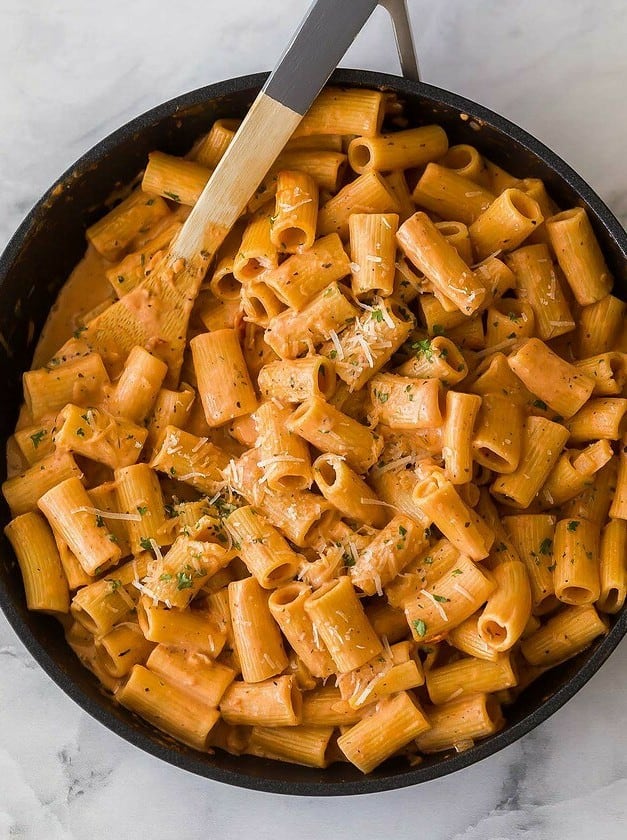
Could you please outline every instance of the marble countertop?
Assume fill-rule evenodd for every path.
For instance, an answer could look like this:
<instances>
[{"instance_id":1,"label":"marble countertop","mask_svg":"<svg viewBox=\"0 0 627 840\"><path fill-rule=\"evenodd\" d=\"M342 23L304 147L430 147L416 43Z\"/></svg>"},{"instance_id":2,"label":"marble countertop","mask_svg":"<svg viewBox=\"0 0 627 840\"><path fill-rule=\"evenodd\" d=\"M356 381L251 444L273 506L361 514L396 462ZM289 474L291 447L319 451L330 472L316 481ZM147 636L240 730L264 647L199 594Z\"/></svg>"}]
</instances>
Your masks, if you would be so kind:
<instances>
[{"instance_id":1,"label":"marble countertop","mask_svg":"<svg viewBox=\"0 0 627 840\"><path fill-rule=\"evenodd\" d=\"M388 837L404 840L418 836L432 840L568 840L590 836L604 840L624 839L627 825L627 644L623 644L584 689L551 719L503 752L458 774L415 788L347 800L289 798L239 790L188 775L131 747L84 714L42 672L0 616L0 840L99 840L110 837L191 840L246 837L311 840ZM151 0L57 0L48 3L0 0L0 248L4 245L32 204L58 175L93 144L132 117L178 93L221 79L271 67L309 0L204 0L178 0L174 5ZM627 218L627 175L624 165L627 119L625 105L627 6L623 0L528 0L524 3L502 0L432 2L409 0L424 80L461 93L509 117L545 142L582 174L624 222ZM377 11L342 64L398 72L389 26L382 10Z\"/></svg>"}]
</instances>

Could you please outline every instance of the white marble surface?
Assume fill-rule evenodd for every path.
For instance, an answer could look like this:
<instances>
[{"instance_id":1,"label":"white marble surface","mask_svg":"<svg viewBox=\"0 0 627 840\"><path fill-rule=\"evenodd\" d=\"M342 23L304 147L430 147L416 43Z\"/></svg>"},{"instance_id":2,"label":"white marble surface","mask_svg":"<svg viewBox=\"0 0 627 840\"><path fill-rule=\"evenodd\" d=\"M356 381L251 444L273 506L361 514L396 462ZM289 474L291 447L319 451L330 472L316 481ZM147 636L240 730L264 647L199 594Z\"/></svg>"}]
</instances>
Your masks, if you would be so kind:
<instances>
[{"instance_id":1,"label":"white marble surface","mask_svg":"<svg viewBox=\"0 0 627 840\"><path fill-rule=\"evenodd\" d=\"M274 838L423 838L427 840L566 840L591 836L603 840L627 837L627 644L623 644L591 682L558 714L513 746L467 771L416 788L348 800L294 799L237 790L188 775L139 752L87 717L41 671L0 617L0 840L99 840L106 837L191 840L245 837ZM148 107L201 84L270 67L309 0L177 0L176 4L155 0L0 0L0 247L4 244L30 206L64 168L102 137ZM627 221L627 175L624 168L627 11L625 0L526 0L484 0L409 1L425 80L464 94L508 116L539 137L579 170L618 214ZM345 65L397 72L388 24L380 9L349 53Z\"/></svg>"}]
</instances>

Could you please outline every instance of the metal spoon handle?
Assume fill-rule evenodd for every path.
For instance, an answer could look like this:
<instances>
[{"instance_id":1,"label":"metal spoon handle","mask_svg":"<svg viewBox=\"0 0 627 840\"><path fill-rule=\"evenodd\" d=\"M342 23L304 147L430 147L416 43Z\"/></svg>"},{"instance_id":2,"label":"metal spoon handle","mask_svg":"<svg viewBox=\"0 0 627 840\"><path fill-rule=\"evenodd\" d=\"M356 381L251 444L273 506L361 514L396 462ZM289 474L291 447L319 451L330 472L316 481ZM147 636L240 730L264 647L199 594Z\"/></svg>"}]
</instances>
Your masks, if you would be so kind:
<instances>
[{"instance_id":1,"label":"metal spoon handle","mask_svg":"<svg viewBox=\"0 0 627 840\"><path fill-rule=\"evenodd\" d=\"M241 126L199 198L170 250L171 261L181 256L188 259L199 253L214 254L229 230L246 207L247 203L339 62L378 4L377 0L315 0L270 77L255 100ZM410 77L417 78L418 71L413 48L405 0L385 0L384 4L391 15L396 29L396 39L403 68Z\"/></svg>"}]
</instances>

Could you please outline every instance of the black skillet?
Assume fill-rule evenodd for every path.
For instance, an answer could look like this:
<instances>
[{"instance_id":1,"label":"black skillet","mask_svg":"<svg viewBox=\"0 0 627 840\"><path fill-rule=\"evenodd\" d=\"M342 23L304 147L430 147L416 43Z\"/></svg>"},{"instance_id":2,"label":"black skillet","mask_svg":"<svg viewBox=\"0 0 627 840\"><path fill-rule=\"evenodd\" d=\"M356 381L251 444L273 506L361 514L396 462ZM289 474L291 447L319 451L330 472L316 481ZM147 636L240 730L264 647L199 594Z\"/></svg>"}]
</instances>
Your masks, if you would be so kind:
<instances>
[{"instance_id":1,"label":"black skillet","mask_svg":"<svg viewBox=\"0 0 627 840\"><path fill-rule=\"evenodd\" d=\"M59 289L85 251L85 229L103 214L105 202L115 186L126 184L141 170L150 151L158 149L174 154L185 154L197 137L208 130L215 118L243 117L268 76L262 73L224 81L190 92L157 107L129 122L90 150L53 185L23 221L0 258L0 373L5 397L0 419L0 436L4 442L12 432L22 397L20 373L30 367L34 343ZM170 740L116 704L100 690L96 679L78 663L55 619L27 611L19 572L10 546L2 536L0 540L0 606L22 642L45 671L82 709L132 744L172 764L202 776L238 786L284 794L315 795L361 794L403 787L446 775L490 756L530 731L568 701L595 673L627 632L627 608L614 618L609 633L582 654L539 678L507 711L507 727L459 755L453 752L430 756L413 769L400 759L387 762L367 777L348 765L336 764L322 771L245 756L203 755ZM334 85L392 90L403 100L412 126L437 122L445 128L452 143L469 143L516 176L542 178L559 207L585 206L616 282L614 293L627 300L627 236L621 225L589 185L555 154L516 125L476 103L439 88L419 82L407 22L403 15L403 0L387 0L395 21L401 63L407 78L357 70L337 70L330 79ZM0 525L8 522L8 510L2 505ZM287 92L274 88L275 99Z\"/></svg>"}]
</instances>

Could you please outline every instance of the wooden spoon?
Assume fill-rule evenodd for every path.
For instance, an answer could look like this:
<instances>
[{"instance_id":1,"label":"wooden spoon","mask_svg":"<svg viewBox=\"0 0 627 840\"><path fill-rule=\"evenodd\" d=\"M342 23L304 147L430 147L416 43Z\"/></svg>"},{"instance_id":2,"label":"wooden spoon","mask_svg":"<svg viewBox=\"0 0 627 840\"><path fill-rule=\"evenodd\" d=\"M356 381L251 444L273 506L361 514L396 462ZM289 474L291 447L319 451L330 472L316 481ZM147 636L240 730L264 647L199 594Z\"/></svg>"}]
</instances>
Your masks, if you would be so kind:
<instances>
[{"instance_id":1,"label":"wooden spoon","mask_svg":"<svg viewBox=\"0 0 627 840\"><path fill-rule=\"evenodd\" d=\"M210 261L336 66L377 5L377 0L315 0L281 59L252 105L247 115L164 259L142 283L94 319L74 346L64 348L66 355L75 355L81 346L100 353L108 367L122 363L135 345L144 347L167 363L169 371L166 383L171 386L178 382L190 312ZM388 0L384 4L393 18L404 74L417 78L417 69L404 0Z\"/></svg>"}]
</instances>

